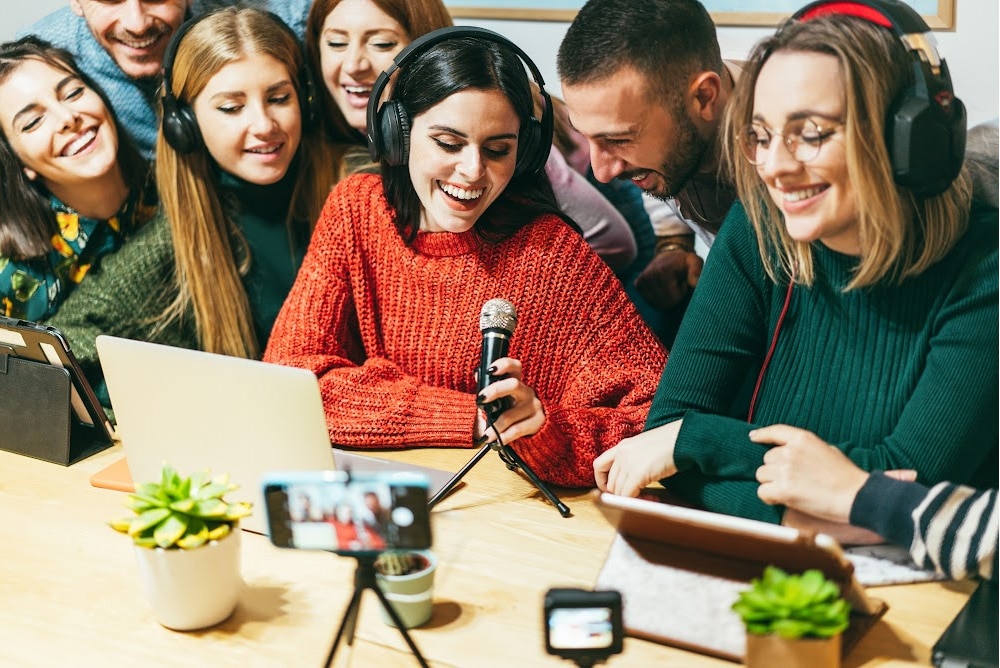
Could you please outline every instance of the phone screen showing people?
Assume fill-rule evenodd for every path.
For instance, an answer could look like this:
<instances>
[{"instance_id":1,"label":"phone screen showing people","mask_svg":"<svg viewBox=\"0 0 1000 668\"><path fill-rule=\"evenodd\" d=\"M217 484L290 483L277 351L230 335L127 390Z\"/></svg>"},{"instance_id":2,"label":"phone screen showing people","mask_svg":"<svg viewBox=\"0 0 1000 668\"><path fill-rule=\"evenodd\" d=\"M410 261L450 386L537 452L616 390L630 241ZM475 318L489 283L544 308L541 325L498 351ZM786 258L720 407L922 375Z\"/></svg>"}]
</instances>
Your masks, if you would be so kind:
<instances>
[{"instance_id":1,"label":"phone screen showing people","mask_svg":"<svg viewBox=\"0 0 1000 668\"><path fill-rule=\"evenodd\" d=\"M425 476L407 473L351 473L326 471L273 474L265 477L264 490L271 540L276 546L303 549L325 550L348 554L375 553L392 549L427 549L431 543L428 502L428 482Z\"/></svg>"},{"instance_id":2,"label":"phone screen showing people","mask_svg":"<svg viewBox=\"0 0 1000 668\"><path fill-rule=\"evenodd\" d=\"M551 654L592 665L606 660L610 655L620 653L623 647L622 601L620 593L613 590L594 591L572 588L553 588L547 592L544 601L544 610L546 649Z\"/></svg>"}]
</instances>

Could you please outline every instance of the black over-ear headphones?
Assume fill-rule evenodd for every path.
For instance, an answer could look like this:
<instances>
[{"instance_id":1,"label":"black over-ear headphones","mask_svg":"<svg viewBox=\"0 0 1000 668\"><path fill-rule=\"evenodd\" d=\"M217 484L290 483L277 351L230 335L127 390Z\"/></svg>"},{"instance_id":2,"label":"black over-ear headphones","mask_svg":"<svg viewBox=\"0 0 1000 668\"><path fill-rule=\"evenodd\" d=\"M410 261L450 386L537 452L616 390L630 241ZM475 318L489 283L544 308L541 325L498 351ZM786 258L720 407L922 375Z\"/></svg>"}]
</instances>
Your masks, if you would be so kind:
<instances>
[{"instance_id":1,"label":"black over-ear headphones","mask_svg":"<svg viewBox=\"0 0 1000 668\"><path fill-rule=\"evenodd\" d=\"M948 68L944 60L940 58L930 29L919 14L909 6L897 0L820 0L807 5L795 13L792 18L805 21L821 16L834 14L858 17L891 30L897 35L911 55L914 84L903 91L891 105L886 122L886 140L895 180L900 185L908 188L918 195L927 197L939 194L947 189L960 172L964 158L966 142L966 111L963 103L955 96Z\"/></svg>"},{"instance_id":2,"label":"black over-ear headphones","mask_svg":"<svg viewBox=\"0 0 1000 668\"><path fill-rule=\"evenodd\" d=\"M523 50L505 37L493 31L474 26L452 26L432 31L413 41L396 56L388 69L379 75L373 87L367 109L367 126L369 151L372 161L377 162L381 159L394 166L407 164L410 139L410 116L400 101L389 100L379 107L379 101L393 73L411 59L435 45L446 40L462 37L481 38L501 45L515 52L530 72L540 90L544 105L541 122L532 117L527 127L522 129L519 137L515 176L538 172L546 162L551 146L553 131L553 114L550 96L545 90L543 77L536 66Z\"/></svg>"},{"instance_id":3,"label":"black over-ear headphones","mask_svg":"<svg viewBox=\"0 0 1000 668\"><path fill-rule=\"evenodd\" d=\"M166 49L163 63L162 128L165 139L178 153L187 154L194 152L203 146L203 140L195 114L190 105L177 99L172 90L172 70L178 48L185 35L195 25L216 12L209 12L196 18L185 21L176 31ZM315 89L307 64L307 59L303 52L302 65L298 74L299 84L299 102L303 120L303 130L307 129L316 118L316 102ZM264 12L274 19L277 24L288 33L301 48L300 40L291 28L277 15L271 12ZM226 8L217 11L228 11Z\"/></svg>"}]
</instances>

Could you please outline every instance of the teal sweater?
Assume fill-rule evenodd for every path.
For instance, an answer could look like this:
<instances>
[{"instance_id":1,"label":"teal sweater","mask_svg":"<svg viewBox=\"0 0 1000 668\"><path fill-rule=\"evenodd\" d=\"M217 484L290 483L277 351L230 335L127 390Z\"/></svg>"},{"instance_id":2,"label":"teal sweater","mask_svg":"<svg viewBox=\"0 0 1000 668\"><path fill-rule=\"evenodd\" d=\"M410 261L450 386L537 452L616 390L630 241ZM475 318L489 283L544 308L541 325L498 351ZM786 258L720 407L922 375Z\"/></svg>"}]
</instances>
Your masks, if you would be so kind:
<instances>
[{"instance_id":1,"label":"teal sweater","mask_svg":"<svg viewBox=\"0 0 1000 668\"><path fill-rule=\"evenodd\" d=\"M164 309L176 296L174 252L169 222L160 213L116 253L107 257L69 297L49 323L63 332L103 405L110 406L96 349L96 336L106 334L188 348L198 348L198 342L193 313L172 322L168 327L154 334L154 330ZM285 222L295 175L291 174L272 186L258 186L239 181L227 175L222 178L223 191L232 204L235 222L248 242L252 259L249 272L242 278L249 299L260 350L264 349L275 319L293 282L305 251L307 239L290 240Z\"/></svg>"},{"instance_id":2,"label":"teal sweater","mask_svg":"<svg viewBox=\"0 0 1000 668\"><path fill-rule=\"evenodd\" d=\"M974 210L968 231L946 257L919 276L898 284L844 292L856 259L813 244L817 279L812 288L796 286L757 400L753 425L746 422L746 401L734 407L735 398L749 395L784 303L788 284L776 285L765 275L754 234L743 208L735 205L714 245L671 352L646 422L646 430L683 418L674 454L679 474L662 481L671 491L708 510L780 523L784 510L759 501L755 474L767 447L750 441L747 433L755 427L783 423L807 429L843 451L864 470L916 469L920 481L928 485L947 480L984 487L997 485L998 325L998 215L995 209Z\"/></svg>"}]
</instances>

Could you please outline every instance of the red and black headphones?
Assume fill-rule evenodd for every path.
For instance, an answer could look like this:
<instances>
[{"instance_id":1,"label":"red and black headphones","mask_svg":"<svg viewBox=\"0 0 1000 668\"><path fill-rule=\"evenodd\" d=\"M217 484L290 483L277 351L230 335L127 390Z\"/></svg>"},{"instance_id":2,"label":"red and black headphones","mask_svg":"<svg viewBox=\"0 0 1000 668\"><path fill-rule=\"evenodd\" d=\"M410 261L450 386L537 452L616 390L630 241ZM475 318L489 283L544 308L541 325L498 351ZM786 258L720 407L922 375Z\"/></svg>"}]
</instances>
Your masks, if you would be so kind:
<instances>
[{"instance_id":1,"label":"red and black headphones","mask_svg":"<svg viewBox=\"0 0 1000 668\"><path fill-rule=\"evenodd\" d=\"M947 64L938 53L935 40L927 24L916 10L899 0L820 0L809 4L797 11L791 18L804 21L831 15L845 15L862 19L892 31L903 43L911 57L913 84L902 91L891 105L887 115L885 138L896 183L909 189L918 196L929 197L945 191L959 174L965 156L967 119L964 103L955 96Z\"/></svg>"}]
</instances>

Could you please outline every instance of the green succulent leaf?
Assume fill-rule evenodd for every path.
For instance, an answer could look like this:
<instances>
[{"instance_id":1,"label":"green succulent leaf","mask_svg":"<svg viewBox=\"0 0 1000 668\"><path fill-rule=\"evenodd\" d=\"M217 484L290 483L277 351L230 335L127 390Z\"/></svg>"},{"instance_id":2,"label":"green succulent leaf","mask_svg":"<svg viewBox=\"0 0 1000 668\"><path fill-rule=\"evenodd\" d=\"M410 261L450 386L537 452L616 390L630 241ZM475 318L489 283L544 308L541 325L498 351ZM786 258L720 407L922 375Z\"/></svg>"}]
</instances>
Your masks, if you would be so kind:
<instances>
[{"instance_id":1,"label":"green succulent leaf","mask_svg":"<svg viewBox=\"0 0 1000 668\"><path fill-rule=\"evenodd\" d=\"M172 546L184 535L190 521L190 516L183 514L174 512L170 512L168 516L159 524L155 527L154 536L155 540L158 546L165 548Z\"/></svg>"},{"instance_id":2,"label":"green succulent leaf","mask_svg":"<svg viewBox=\"0 0 1000 668\"><path fill-rule=\"evenodd\" d=\"M196 501L191 512L193 515L204 518L222 518L226 515L227 504L219 498L210 498Z\"/></svg>"},{"instance_id":3,"label":"green succulent leaf","mask_svg":"<svg viewBox=\"0 0 1000 668\"><path fill-rule=\"evenodd\" d=\"M194 499L188 498L183 498L173 502L169 506L171 510L182 513L190 513L194 507L196 502Z\"/></svg>"},{"instance_id":4,"label":"green succulent leaf","mask_svg":"<svg viewBox=\"0 0 1000 668\"><path fill-rule=\"evenodd\" d=\"M136 517L131 521L128 533L133 536L137 535L150 528L153 527L170 515L171 511L167 508L154 508L143 512Z\"/></svg>"}]
</instances>

